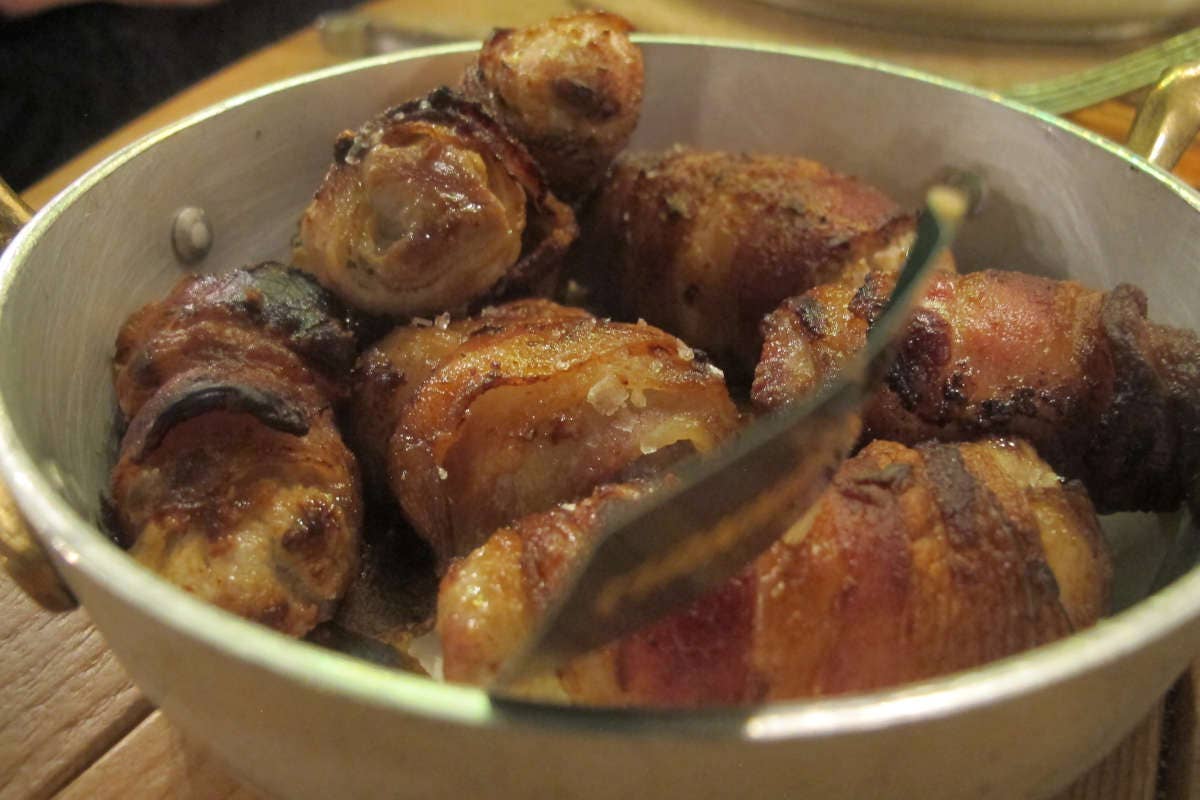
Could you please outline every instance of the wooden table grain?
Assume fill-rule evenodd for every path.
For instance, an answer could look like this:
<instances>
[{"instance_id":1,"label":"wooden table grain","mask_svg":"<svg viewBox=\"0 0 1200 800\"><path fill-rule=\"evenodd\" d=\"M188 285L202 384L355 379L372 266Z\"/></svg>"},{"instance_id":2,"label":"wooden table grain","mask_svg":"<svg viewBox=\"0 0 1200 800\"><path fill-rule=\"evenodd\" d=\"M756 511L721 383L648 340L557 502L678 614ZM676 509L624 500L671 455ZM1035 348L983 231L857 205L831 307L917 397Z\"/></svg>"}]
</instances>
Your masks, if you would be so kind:
<instances>
[{"instance_id":1,"label":"wooden table grain","mask_svg":"<svg viewBox=\"0 0 1200 800\"><path fill-rule=\"evenodd\" d=\"M81 609L61 616L40 611L9 582L0 581L0 800L113 800L128 798L181 798L185 800L253 800L262 796L230 775L200 744L184 739L131 683ZM642 30L850 49L989 87L1060 74L1114 57L1142 43L1081 47L989 45L929 41L809 20L747 0L607 0L602 5L627 16ZM1146 719L1115 751L1060 796L1062 800L1200 800L1197 738L1197 667L1193 666L1164 700L1148 710ZM152 130L239 92L337 62L321 45L314 29L308 28L231 66L164 103L84 152L25 192L25 198L34 208L45 203L66 185L108 155ZM450 38L479 39L496 25L521 25L590 4L583 0L386 0L365 5L362 11ZM1070 115L1074 121L1120 142L1135 114L1132 106L1117 99ZM1200 147L1193 147L1176 170L1187 182L1200 187Z\"/></svg>"}]
</instances>

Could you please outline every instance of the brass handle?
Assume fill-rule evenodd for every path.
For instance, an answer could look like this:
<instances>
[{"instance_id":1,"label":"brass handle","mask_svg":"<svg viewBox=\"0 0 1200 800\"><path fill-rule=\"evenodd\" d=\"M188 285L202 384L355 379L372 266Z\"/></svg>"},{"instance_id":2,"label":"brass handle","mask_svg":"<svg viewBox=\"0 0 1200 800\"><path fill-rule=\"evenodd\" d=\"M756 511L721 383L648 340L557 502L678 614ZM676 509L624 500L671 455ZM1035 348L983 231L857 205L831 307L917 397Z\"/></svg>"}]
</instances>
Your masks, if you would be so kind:
<instances>
[{"instance_id":1,"label":"brass handle","mask_svg":"<svg viewBox=\"0 0 1200 800\"><path fill-rule=\"evenodd\" d=\"M1200 131L1200 61L1167 70L1142 103L1132 126L1127 145L1131 149L1157 166L1168 171L1174 167Z\"/></svg>"},{"instance_id":2,"label":"brass handle","mask_svg":"<svg viewBox=\"0 0 1200 800\"><path fill-rule=\"evenodd\" d=\"M45 551L34 536L7 488L0 484L0 564L16 583L33 599L46 609L52 611L69 611L79 604L58 574ZM0 252L6 247L20 229L32 217L32 211L1 178L0 181Z\"/></svg>"},{"instance_id":3,"label":"brass handle","mask_svg":"<svg viewBox=\"0 0 1200 800\"><path fill-rule=\"evenodd\" d=\"M32 216L32 211L8 185L0 178L0 251L3 251L18 232Z\"/></svg>"}]
</instances>

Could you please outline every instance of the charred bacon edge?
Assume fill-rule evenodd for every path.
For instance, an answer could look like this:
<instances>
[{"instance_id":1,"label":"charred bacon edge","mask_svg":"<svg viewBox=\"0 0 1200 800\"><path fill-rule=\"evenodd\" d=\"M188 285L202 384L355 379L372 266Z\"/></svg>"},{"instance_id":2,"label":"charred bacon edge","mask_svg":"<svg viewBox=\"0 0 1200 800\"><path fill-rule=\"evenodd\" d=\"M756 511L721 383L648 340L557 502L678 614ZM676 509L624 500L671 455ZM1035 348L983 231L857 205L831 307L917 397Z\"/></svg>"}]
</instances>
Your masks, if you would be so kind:
<instances>
[{"instance_id":1,"label":"charred bacon edge","mask_svg":"<svg viewBox=\"0 0 1200 800\"><path fill-rule=\"evenodd\" d=\"M265 261L233 271L250 277L249 291L261 292L261 298L257 296L243 298L240 305L250 312L252 319L268 331L283 334L289 347L323 371L335 377L345 374L351 369L357 353L357 345L353 332L356 323L351 314L336 296L323 287L309 274L294 267L273 261Z\"/></svg>"},{"instance_id":2,"label":"charred bacon edge","mask_svg":"<svg viewBox=\"0 0 1200 800\"><path fill-rule=\"evenodd\" d=\"M248 383L215 377L206 373L186 373L162 387L139 411L132 421L122 443L122 450L128 452L135 463L140 463L161 444L171 429L184 422L210 412L219 410L250 414L263 424L275 430L296 436L303 436L309 432L309 411L285 393Z\"/></svg>"},{"instance_id":3,"label":"charred bacon edge","mask_svg":"<svg viewBox=\"0 0 1200 800\"><path fill-rule=\"evenodd\" d=\"M1179 473L1182 443L1157 372L1149 359L1147 300L1145 294L1133 285L1121 283L1106 295L1100 309L1101 328L1111 347L1115 385L1111 403L1101 416L1094 444L1087 456L1087 472L1095 474L1093 480L1108 488L1094 499L1098 510L1102 512L1123 509L1134 497L1143 496L1154 510L1173 510L1175 500L1186 491L1186 476Z\"/></svg>"},{"instance_id":4,"label":"charred bacon edge","mask_svg":"<svg viewBox=\"0 0 1200 800\"><path fill-rule=\"evenodd\" d=\"M131 380L135 388L157 390L172 379L176 373L163 374L158 362L164 340L168 351L176 354L180 336L187 336L199 326L212 325L246 332L292 353L302 367L327 382L323 387L337 397L345 393L342 384L357 356L356 324L339 301L306 273L272 260L216 274L183 278L167 296L136 311L117 336L116 380L119 392L123 381Z\"/></svg>"}]
</instances>

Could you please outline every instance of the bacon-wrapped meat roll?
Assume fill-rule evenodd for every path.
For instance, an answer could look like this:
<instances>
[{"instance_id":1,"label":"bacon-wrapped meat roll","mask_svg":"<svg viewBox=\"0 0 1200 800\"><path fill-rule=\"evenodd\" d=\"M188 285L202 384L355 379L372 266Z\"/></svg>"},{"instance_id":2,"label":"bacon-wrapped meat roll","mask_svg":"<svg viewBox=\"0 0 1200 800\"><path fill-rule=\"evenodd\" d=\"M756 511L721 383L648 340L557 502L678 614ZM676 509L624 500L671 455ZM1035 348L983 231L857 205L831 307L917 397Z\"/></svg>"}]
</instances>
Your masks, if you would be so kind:
<instances>
[{"instance_id":1,"label":"bacon-wrapped meat roll","mask_svg":"<svg viewBox=\"0 0 1200 800\"><path fill-rule=\"evenodd\" d=\"M430 542L442 562L469 551L500 526L520 516L587 493L597 483L610 480L633 461L683 441L703 452L735 428L738 418L719 371L699 359L684 343L650 326L614 323L544 301L528 302L486 311L477 318L443 326L409 326L398 330L362 358L355 417L373 417L356 439L389 443L386 458L376 450L367 463L385 462L391 488L416 529Z\"/></svg>"},{"instance_id":2,"label":"bacon-wrapped meat roll","mask_svg":"<svg viewBox=\"0 0 1200 800\"><path fill-rule=\"evenodd\" d=\"M355 350L354 338L330 297L306 275L270 263L217 276L184 278L166 298L133 314L118 336L115 377L119 406L130 419L110 481L114 531L133 556L178 585L226 609L296 636L328 618L356 572L362 512L358 469L353 456L342 442L333 418L333 403L343 395Z\"/></svg>"},{"instance_id":3,"label":"bacon-wrapped meat roll","mask_svg":"<svg viewBox=\"0 0 1200 800\"><path fill-rule=\"evenodd\" d=\"M612 159L624 148L638 123L643 93L644 74L641 50L629 40L630 22L616 15L596 10L556 18L528 28L497 30L484 45L476 62L469 67L463 81L464 93L483 102L489 112L527 146L544 173L554 193L568 202L576 202L595 190Z\"/></svg>"},{"instance_id":4,"label":"bacon-wrapped meat roll","mask_svg":"<svg viewBox=\"0 0 1200 800\"><path fill-rule=\"evenodd\" d=\"M623 156L617 162L590 215L581 244L582 281L597 293L598 304L628 318L642 317L710 353L721 365L749 374L757 361L761 343L758 327L762 318L786 298L838 278L853 264L874 258L893 271L900 266L913 232L912 218L901 216L894 202L868 185L802 158L697 151L678 147L664 153Z\"/></svg>"},{"instance_id":5,"label":"bacon-wrapped meat roll","mask_svg":"<svg viewBox=\"0 0 1200 800\"><path fill-rule=\"evenodd\" d=\"M1095 622L1106 609L1112 570L1095 514L1082 488L1060 481L1026 444L1011 440L956 445L928 444L913 448L877 441L841 467L814 510L736 578L642 631L580 658L527 690L589 703L676 706L741 703L867 691L965 669L1051 641ZM438 624L447 679L485 683L524 640L578 553L614 508L645 494L645 486L602 487L586 500L527 517L500 531L449 570L440 585Z\"/></svg>"},{"instance_id":6,"label":"bacon-wrapped meat roll","mask_svg":"<svg viewBox=\"0 0 1200 800\"><path fill-rule=\"evenodd\" d=\"M573 212L547 189L530 154L479 106L442 88L424 99L406 103L365 124L357 133L345 131L335 145L335 161L301 220L294 261L350 305L377 314L412 316L464 310L486 299L552 284L562 256L577 232Z\"/></svg>"},{"instance_id":7,"label":"bacon-wrapped meat roll","mask_svg":"<svg viewBox=\"0 0 1200 800\"><path fill-rule=\"evenodd\" d=\"M912 320L885 386L864 409L865 436L912 443L928 439L963 440L990 434L1015 435L1028 439L1059 474L1083 481L1100 511L1172 510L1194 492L1200 463L1200 341L1194 333L1149 323L1144 294L1126 284L1104 294L1073 283L1012 272L989 271L960 276L938 275ZM857 293L824 286L785 303L764 322L765 342L752 393L756 404L769 409L807 394L835 377L841 365L865 343L865 332L892 287L888 276L875 276Z\"/></svg>"}]
</instances>

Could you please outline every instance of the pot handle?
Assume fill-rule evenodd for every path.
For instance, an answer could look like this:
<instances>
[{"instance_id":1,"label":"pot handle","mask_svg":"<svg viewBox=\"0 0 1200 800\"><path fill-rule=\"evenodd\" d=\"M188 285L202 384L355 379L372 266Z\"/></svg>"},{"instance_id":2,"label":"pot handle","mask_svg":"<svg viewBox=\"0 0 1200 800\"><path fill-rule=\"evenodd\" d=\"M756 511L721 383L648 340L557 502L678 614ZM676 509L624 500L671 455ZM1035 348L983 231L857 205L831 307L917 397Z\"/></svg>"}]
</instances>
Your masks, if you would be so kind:
<instances>
[{"instance_id":1,"label":"pot handle","mask_svg":"<svg viewBox=\"0 0 1200 800\"><path fill-rule=\"evenodd\" d=\"M1149 93L1138 110L1128 138L1127 147L1160 168L1169 171L1174 167L1191 144L1200 130L1200 61L1169 68Z\"/></svg>"},{"instance_id":2,"label":"pot handle","mask_svg":"<svg viewBox=\"0 0 1200 800\"><path fill-rule=\"evenodd\" d=\"M77 607L78 603L54 567L50 559L34 535L6 487L0 484L0 564L15 582L34 600L49 611L67 611ZM32 217L32 211L4 181L0 178L0 251L6 248L18 231Z\"/></svg>"}]
</instances>

